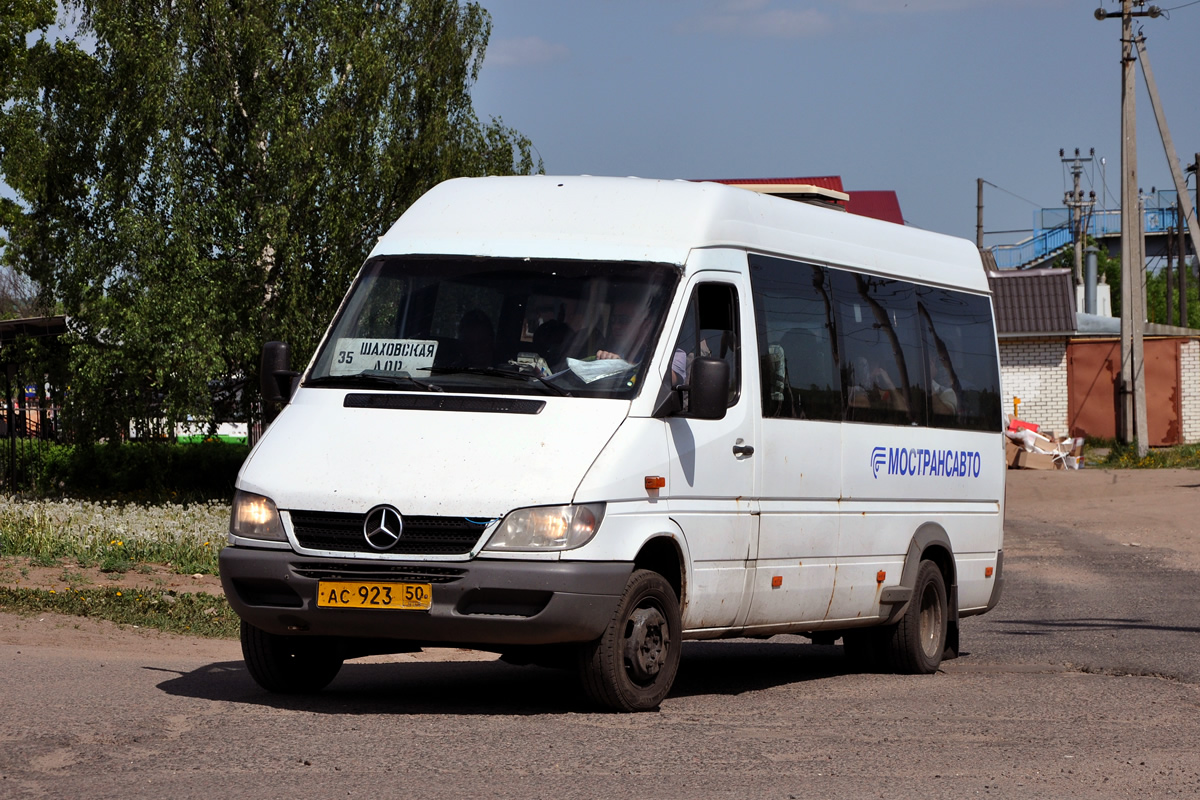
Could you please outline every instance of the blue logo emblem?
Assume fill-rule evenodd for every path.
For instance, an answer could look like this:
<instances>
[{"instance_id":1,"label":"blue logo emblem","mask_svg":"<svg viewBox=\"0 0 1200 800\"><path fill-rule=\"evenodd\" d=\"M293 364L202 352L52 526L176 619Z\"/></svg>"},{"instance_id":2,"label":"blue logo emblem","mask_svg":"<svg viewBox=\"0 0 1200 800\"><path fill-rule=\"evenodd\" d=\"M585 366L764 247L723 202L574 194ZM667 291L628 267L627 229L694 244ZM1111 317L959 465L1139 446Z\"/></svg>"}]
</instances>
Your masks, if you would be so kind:
<instances>
[{"instance_id":1,"label":"blue logo emblem","mask_svg":"<svg viewBox=\"0 0 1200 800\"><path fill-rule=\"evenodd\" d=\"M880 469L885 467L887 462L887 452L886 448L877 446L873 450L871 458L871 463L874 476L877 480Z\"/></svg>"},{"instance_id":2,"label":"blue logo emblem","mask_svg":"<svg viewBox=\"0 0 1200 800\"><path fill-rule=\"evenodd\" d=\"M878 479L881 472L885 475L971 478L979 478L982 471L982 460L979 451L964 451L945 449L911 448L887 448L877 445L871 452L871 467L874 479Z\"/></svg>"}]
</instances>

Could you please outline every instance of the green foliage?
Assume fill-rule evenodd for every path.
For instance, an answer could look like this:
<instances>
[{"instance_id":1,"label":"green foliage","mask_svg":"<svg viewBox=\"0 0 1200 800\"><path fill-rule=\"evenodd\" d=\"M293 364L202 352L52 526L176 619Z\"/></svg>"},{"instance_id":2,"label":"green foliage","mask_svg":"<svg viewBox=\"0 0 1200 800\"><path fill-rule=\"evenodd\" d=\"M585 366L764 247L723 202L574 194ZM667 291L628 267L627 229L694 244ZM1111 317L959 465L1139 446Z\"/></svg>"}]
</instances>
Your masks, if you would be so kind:
<instances>
[{"instance_id":1,"label":"green foliage","mask_svg":"<svg viewBox=\"0 0 1200 800\"><path fill-rule=\"evenodd\" d=\"M449 0L383 0L365 4L328 0L64 0L60 16L75 15L80 24L73 38L53 40L49 32L56 8L52 0L0 0L15 8L0 30L0 171L20 200L0 205L0 227L8 230L1 261L33 279L73 319L70 408L82 438L112 437L134 418L148 431L166 431L186 416L212 418L213 382L254 384L261 342L275 338L290 341L297 363L307 359L366 252L396 217L431 185L454 176L534 172L530 141L497 119L481 123L471 107L469 90L479 74L491 21L480 5ZM245 418L249 392L238 409L221 411L226 418Z\"/></svg>"},{"instance_id":2,"label":"green foliage","mask_svg":"<svg viewBox=\"0 0 1200 800\"><path fill-rule=\"evenodd\" d=\"M1183 327L1200 328L1200 285L1195 258L1188 262L1187 295L1187 323L1180 323L1178 308L1178 285L1179 277L1177 268L1172 270L1172 324ZM1166 284L1167 278L1165 268L1161 268L1156 271L1146 271L1147 317L1150 322L1165 324L1167 320L1166 311ZM1113 317L1119 317L1121 313L1121 265L1118 257L1110 256L1105 247L1098 247L1097 267L1098 273L1110 286ZM1068 247L1054 262L1055 267L1074 268L1074 248ZM1094 239L1088 238L1088 246L1096 246Z\"/></svg>"},{"instance_id":3,"label":"green foliage","mask_svg":"<svg viewBox=\"0 0 1200 800\"><path fill-rule=\"evenodd\" d=\"M1172 305L1171 325L1185 327L1200 328L1200 294L1194 260L1187 267L1187 321L1181 323L1179 312L1179 276L1177 267L1172 269ZM1146 280L1147 286L1147 314L1149 321L1163 324L1167 323L1166 294L1167 275L1164 267L1155 272L1148 272Z\"/></svg>"},{"instance_id":4,"label":"green foliage","mask_svg":"<svg viewBox=\"0 0 1200 800\"><path fill-rule=\"evenodd\" d=\"M1145 457L1138 457L1137 444L1125 444L1118 442L1113 445L1107 457L1097 462L1097 466L1108 468L1179 468L1200 469L1200 445L1196 444L1165 448L1151 448Z\"/></svg>"},{"instance_id":5,"label":"green foliage","mask_svg":"<svg viewBox=\"0 0 1200 800\"><path fill-rule=\"evenodd\" d=\"M1093 238L1087 236L1086 247L1097 247L1097 276L1099 281L1110 286L1111 309L1113 317L1120 317L1121 299L1121 263L1119 257L1109 255L1107 248L1098 245ZM1074 247L1070 246L1055 259L1053 266L1057 268L1066 268L1074 270ZM1086 269L1086 252L1084 263Z\"/></svg>"},{"instance_id":6,"label":"green foliage","mask_svg":"<svg viewBox=\"0 0 1200 800\"><path fill-rule=\"evenodd\" d=\"M41 497L60 496L142 502L228 500L232 495L236 475L249 451L249 446L218 441L185 444L139 443L66 445L32 440L17 440L17 485L25 492ZM0 450L7 460L7 443Z\"/></svg>"},{"instance_id":7,"label":"green foliage","mask_svg":"<svg viewBox=\"0 0 1200 800\"><path fill-rule=\"evenodd\" d=\"M241 622L223 597L199 593L161 593L149 590L107 588L48 590L0 587L0 611L28 614L48 612L107 620L118 623L153 628L169 632L213 638L238 638Z\"/></svg>"}]
</instances>

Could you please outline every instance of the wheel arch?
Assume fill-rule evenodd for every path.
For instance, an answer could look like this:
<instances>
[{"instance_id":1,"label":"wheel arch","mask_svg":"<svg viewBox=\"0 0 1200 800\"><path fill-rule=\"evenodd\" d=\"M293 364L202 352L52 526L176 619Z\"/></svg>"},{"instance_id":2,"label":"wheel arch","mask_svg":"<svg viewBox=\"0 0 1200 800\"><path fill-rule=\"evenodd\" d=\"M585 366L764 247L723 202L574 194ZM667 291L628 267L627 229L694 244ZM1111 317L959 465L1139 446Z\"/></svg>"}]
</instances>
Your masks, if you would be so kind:
<instances>
[{"instance_id":1,"label":"wheel arch","mask_svg":"<svg viewBox=\"0 0 1200 800\"><path fill-rule=\"evenodd\" d=\"M634 569L647 569L660 574L671 586L674 591L682 609L685 601L687 580L686 556L678 538L665 532L648 538L642 545L634 559Z\"/></svg>"},{"instance_id":2,"label":"wheel arch","mask_svg":"<svg viewBox=\"0 0 1200 800\"><path fill-rule=\"evenodd\" d=\"M920 526L910 540L899 585L911 590L915 585L918 569L923 560L933 561L941 572L946 586L950 626L956 630L958 619L958 606L956 568L952 546L949 536L941 525L933 522L927 522ZM895 604L886 622L891 623L897 620L906 610L908 602Z\"/></svg>"},{"instance_id":3,"label":"wheel arch","mask_svg":"<svg viewBox=\"0 0 1200 800\"><path fill-rule=\"evenodd\" d=\"M917 572L922 561L932 561L941 572L946 588L947 620L946 645L946 658L958 657L959 645L959 587L958 574L954 562L954 546L950 544L950 538L945 529L935 522L926 522L912 535L900 577L900 586L910 590L917 585ZM911 597L907 601L895 604L885 624L892 624L903 615L912 601Z\"/></svg>"},{"instance_id":4,"label":"wheel arch","mask_svg":"<svg viewBox=\"0 0 1200 800\"><path fill-rule=\"evenodd\" d=\"M952 545L946 531L937 523L929 522L922 525L914 534L909 544L901 579L901 585L911 588L915 585L917 571L922 560L930 560L935 562L941 571L947 587L956 585L956 570Z\"/></svg>"}]
</instances>

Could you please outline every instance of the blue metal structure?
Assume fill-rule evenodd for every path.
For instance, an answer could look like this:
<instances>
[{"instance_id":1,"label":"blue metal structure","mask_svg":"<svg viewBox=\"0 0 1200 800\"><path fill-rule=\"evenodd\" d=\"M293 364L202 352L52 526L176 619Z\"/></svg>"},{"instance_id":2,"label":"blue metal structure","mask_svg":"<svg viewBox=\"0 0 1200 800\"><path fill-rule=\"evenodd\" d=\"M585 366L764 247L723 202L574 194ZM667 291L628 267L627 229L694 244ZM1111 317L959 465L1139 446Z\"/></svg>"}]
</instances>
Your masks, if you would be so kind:
<instances>
[{"instance_id":1,"label":"blue metal structure","mask_svg":"<svg viewBox=\"0 0 1200 800\"><path fill-rule=\"evenodd\" d=\"M990 247L999 268L1018 268L1044 261L1072 244L1071 226L1068 209L1064 208L1042 209L1034 213L1034 236L1014 244L997 245ZM1099 240L1120 237L1120 210L1093 211L1085 221L1085 234ZM1178 224L1178 215L1174 207L1144 208L1144 229L1147 236L1165 233Z\"/></svg>"}]
</instances>

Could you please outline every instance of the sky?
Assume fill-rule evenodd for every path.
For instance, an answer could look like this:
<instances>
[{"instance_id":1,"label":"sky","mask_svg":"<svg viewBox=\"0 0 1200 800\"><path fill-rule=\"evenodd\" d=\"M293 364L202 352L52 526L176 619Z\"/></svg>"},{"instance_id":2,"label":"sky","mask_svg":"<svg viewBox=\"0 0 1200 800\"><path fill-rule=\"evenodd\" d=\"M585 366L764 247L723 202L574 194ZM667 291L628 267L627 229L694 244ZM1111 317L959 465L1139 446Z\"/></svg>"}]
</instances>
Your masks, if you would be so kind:
<instances>
[{"instance_id":1,"label":"sky","mask_svg":"<svg viewBox=\"0 0 1200 800\"><path fill-rule=\"evenodd\" d=\"M1058 152L1096 152L1082 179L1085 191L1094 189L1107 208L1119 208L1121 84L1120 19L1096 20L1096 7L1120 11L1116 0L570 0L480 0L493 17L492 35L472 101L481 120L495 117L529 137L549 174L633 175L656 178L750 178L840 175L847 190L895 190L908 225L975 240L977 178L984 178L984 227L987 232L1029 229L1036 209L1060 207L1072 179ZM1173 141L1185 165L1200 151L1200 95L1196 68L1200 47L1200 1L1164 0L1164 16L1134 20L1146 35L1146 46ZM1136 98L1139 182L1144 191L1174 188L1140 68ZM1019 241L1028 232L986 235L985 245Z\"/></svg>"},{"instance_id":2,"label":"sky","mask_svg":"<svg viewBox=\"0 0 1200 800\"><path fill-rule=\"evenodd\" d=\"M840 175L847 190L895 190L908 225L975 240L977 179L984 179L985 246L1027 238L1038 208L1060 208L1072 178L1058 151L1096 153L1084 171L1083 188L1096 191L1101 208L1119 208L1121 71L1119 19L1095 20L1096 7L1119 12L1118 0L544 0L479 0L494 20L491 38L472 98L480 119L496 117L530 138L548 173L680 178L753 178ZM1200 48L1200 0L1161 0L1164 16L1134 21L1142 31L1177 152L1188 165L1200 149L1200 95L1196 66ZM1140 68L1136 75L1139 184L1144 191L1174 188Z\"/></svg>"}]
</instances>

